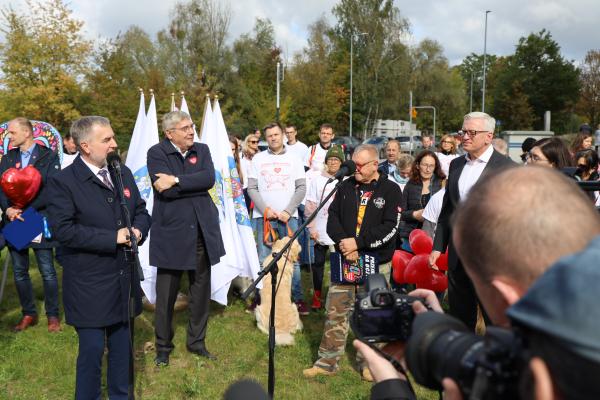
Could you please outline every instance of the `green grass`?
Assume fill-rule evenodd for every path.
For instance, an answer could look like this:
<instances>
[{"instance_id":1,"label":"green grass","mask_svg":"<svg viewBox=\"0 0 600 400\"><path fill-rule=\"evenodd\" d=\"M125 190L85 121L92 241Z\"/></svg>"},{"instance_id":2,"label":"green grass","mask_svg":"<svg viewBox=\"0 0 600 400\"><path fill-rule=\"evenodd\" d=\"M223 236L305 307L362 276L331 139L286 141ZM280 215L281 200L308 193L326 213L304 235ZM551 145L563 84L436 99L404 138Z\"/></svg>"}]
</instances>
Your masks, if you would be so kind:
<instances>
[{"instance_id":1,"label":"green grass","mask_svg":"<svg viewBox=\"0 0 600 400\"><path fill-rule=\"evenodd\" d=\"M175 315L175 349L171 356L170 366L159 368L154 365L154 351L144 353L144 343L154 342L153 313L145 311L136 321L135 332L136 366L136 399L220 399L227 387L238 379L249 378L257 380L266 390L268 365L267 336L258 331L254 317L244 312L244 305L240 299L233 299L228 307L212 304L207 337L207 348L219 357L217 361L210 361L190 354L185 349L186 311ZM38 325L16 335L11 329L20 319L20 308L10 269L4 296L0 305L0 399L65 399L73 397L78 340L73 328L63 324L63 331L55 335L47 332L43 306L43 290L39 273L32 256L31 274L41 321ZM371 384L361 381L359 373L355 369L355 353L350 339L337 376L307 380L302 375L302 370L311 366L316 357L322 333L324 313L312 313L307 317L303 317L304 330L295 335L296 345L292 347L277 347L275 355L276 373L275 399L368 399ZM418 388L419 399L436 399L438 394ZM310 278L307 272L303 272L304 288L310 288ZM1 266L7 253L4 249L0 262ZM57 265L57 272L61 275L61 268Z\"/></svg>"}]
</instances>

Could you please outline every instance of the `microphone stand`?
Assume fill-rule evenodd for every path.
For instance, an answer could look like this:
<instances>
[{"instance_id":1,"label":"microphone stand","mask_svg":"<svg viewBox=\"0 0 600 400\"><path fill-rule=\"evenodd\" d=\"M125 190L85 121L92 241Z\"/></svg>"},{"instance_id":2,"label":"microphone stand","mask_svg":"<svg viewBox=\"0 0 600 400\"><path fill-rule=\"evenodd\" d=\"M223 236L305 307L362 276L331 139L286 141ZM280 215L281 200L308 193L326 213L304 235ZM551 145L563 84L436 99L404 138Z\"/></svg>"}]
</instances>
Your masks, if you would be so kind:
<instances>
[{"instance_id":1,"label":"microphone stand","mask_svg":"<svg viewBox=\"0 0 600 400\"><path fill-rule=\"evenodd\" d=\"M128 395L128 399L133 400L135 391L134 353L134 333L135 311L135 296L133 290L133 283L136 277L136 272L142 282L144 279L143 271L138 256L138 247L137 238L133 230L131 219L124 193L124 187L120 163L116 160L108 164L112 173L111 175L115 183L115 188L118 196L122 214L127 230L128 228L131 245L131 249L124 248L125 260L129 270L130 278L129 284L128 313L128 324L130 339L130 345Z\"/></svg>"},{"instance_id":2,"label":"microphone stand","mask_svg":"<svg viewBox=\"0 0 600 400\"><path fill-rule=\"evenodd\" d=\"M333 190L323 199L316 209L304 223L298 228L294 234L281 250L280 252L273 252L271 262L259 272L257 278L241 296L244 300L248 298L252 292L254 292L258 283L269 273L271 274L271 282L272 298L270 310L269 327L269 334L268 347L269 355L268 378L268 393L270 398L274 399L275 373L274 355L275 351L275 310L277 283L278 268L277 263L310 222L315 218L318 213L332 196L336 193L343 180L343 176L335 186ZM336 180L331 178L326 185Z\"/></svg>"}]
</instances>

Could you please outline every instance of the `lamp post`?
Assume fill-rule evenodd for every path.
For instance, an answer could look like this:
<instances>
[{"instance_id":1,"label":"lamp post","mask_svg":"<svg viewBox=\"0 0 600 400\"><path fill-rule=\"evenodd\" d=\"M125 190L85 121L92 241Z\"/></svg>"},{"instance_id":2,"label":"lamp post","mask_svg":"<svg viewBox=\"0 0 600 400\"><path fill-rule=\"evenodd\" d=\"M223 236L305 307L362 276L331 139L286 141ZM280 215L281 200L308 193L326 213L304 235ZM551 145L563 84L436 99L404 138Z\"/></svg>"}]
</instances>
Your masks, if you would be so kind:
<instances>
[{"instance_id":1,"label":"lamp post","mask_svg":"<svg viewBox=\"0 0 600 400\"><path fill-rule=\"evenodd\" d=\"M349 136L352 137L353 127L353 121L352 117L353 113L353 44L355 36L368 35L365 31L360 33L352 33L350 43L350 94L349 117Z\"/></svg>"},{"instance_id":2,"label":"lamp post","mask_svg":"<svg viewBox=\"0 0 600 400\"><path fill-rule=\"evenodd\" d=\"M491 11L490 10L486 10L485 15L485 23L484 44L484 53L483 72L483 76L482 97L482 112L485 112L485 100L486 78L486 68L487 46L487 25L488 15Z\"/></svg>"}]
</instances>

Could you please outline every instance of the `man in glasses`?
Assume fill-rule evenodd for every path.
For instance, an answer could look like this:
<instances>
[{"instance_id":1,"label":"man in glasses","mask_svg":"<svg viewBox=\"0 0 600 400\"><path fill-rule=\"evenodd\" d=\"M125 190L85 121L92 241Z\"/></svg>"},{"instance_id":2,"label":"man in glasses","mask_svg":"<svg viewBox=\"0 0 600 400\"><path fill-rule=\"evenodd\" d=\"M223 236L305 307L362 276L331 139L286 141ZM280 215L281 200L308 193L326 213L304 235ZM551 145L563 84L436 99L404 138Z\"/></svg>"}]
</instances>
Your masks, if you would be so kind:
<instances>
[{"instance_id":1,"label":"man in glasses","mask_svg":"<svg viewBox=\"0 0 600 400\"><path fill-rule=\"evenodd\" d=\"M342 183L328 210L327 233L336 245L336 250L348 261L357 261L362 253L374 253L378 256L379 272L385 274L389 280L391 260L396 244L396 237L400 220L400 212L401 192L399 186L388 179L388 175L378 172L378 151L374 145L361 145L356 148L352 158L357 167L354 175ZM303 371L304 377L311 378L321 375L332 375L337 373L339 361L344 352L348 331L348 319L354 304L356 292L364 288L356 284L332 283L327 294L327 317L317 359L313 366ZM363 379L371 381L372 377L368 369L362 368Z\"/></svg>"},{"instance_id":2,"label":"man in glasses","mask_svg":"<svg viewBox=\"0 0 600 400\"><path fill-rule=\"evenodd\" d=\"M450 314L461 320L469 327L474 330L477 322L477 310L478 300L472 282L466 274L462 264L456 253L452 238L451 216L462 201L466 199L473 185L479 180L481 176L493 170L514 164L511 160L494 150L492 142L496 120L484 112L473 112L465 115L461 133L463 147L467 154L463 157L458 157L450 163L448 179L441 212L436 229L433 249L428 262L432 268L442 252L448 251L449 268L448 273L448 297L450 308Z\"/></svg>"},{"instance_id":3,"label":"man in glasses","mask_svg":"<svg viewBox=\"0 0 600 400\"><path fill-rule=\"evenodd\" d=\"M215 182L215 172L208 145L194 142L194 126L189 115L181 111L172 111L163 117L162 125L165 135L164 140L149 149L147 157L148 171L154 186L153 225L150 242L150 265L157 266L155 324L156 346L157 355L155 361L157 365L168 365L170 352L174 349L172 324L173 310L183 272L187 271L190 285L189 289L190 299L189 305L190 319L188 326L186 347L189 352L211 359L216 359L206 348L205 341L211 292L210 268L219 262L225 251L221 236L217 209L208 193Z\"/></svg>"}]
</instances>

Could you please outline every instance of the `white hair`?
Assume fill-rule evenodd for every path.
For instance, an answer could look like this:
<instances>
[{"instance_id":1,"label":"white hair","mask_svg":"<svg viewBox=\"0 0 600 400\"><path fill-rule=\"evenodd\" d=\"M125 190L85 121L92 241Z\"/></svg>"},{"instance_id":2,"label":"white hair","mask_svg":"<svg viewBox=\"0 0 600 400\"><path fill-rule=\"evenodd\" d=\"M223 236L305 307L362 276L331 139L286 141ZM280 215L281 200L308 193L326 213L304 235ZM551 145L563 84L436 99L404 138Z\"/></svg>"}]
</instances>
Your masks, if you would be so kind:
<instances>
[{"instance_id":1,"label":"white hair","mask_svg":"<svg viewBox=\"0 0 600 400\"><path fill-rule=\"evenodd\" d=\"M495 127L496 123L495 119L488 114L483 112L473 112L466 114L464 117L464 121L466 121L470 119L480 119L484 120L485 126L486 131L494 133L493 132L495 131Z\"/></svg>"}]
</instances>

